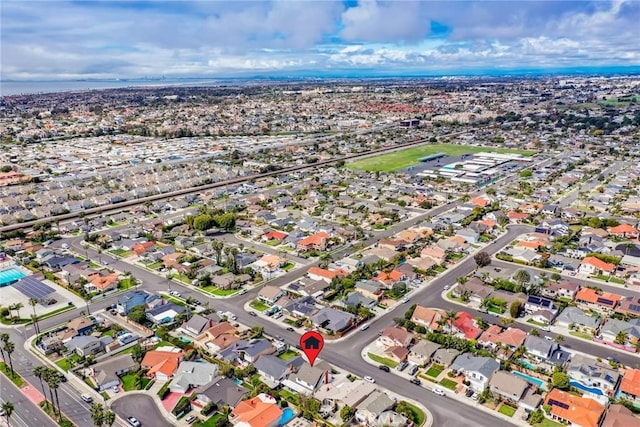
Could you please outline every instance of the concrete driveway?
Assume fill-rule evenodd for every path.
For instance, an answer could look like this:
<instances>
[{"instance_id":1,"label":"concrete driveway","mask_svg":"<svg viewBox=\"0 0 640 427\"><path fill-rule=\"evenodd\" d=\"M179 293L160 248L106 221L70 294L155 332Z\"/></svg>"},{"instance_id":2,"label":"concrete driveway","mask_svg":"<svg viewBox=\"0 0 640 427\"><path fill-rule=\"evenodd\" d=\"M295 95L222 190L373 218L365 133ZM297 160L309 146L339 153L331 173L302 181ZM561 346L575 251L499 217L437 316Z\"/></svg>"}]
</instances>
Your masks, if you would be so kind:
<instances>
[{"instance_id":1,"label":"concrete driveway","mask_svg":"<svg viewBox=\"0 0 640 427\"><path fill-rule=\"evenodd\" d=\"M125 420L129 417L133 416L139 420L143 427L173 427L174 424L169 422L165 419L155 403L152 397L142 394L127 394L126 398L120 398L114 401L111 406L111 410L117 413L121 418Z\"/></svg>"}]
</instances>

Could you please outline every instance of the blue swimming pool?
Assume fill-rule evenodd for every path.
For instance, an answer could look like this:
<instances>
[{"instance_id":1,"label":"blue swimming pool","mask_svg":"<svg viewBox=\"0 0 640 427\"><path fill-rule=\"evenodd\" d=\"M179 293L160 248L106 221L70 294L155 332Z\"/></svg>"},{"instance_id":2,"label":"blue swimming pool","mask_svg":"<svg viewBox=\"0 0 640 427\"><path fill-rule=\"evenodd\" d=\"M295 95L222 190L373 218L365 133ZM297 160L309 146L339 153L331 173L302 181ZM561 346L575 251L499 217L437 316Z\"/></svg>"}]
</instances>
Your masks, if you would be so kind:
<instances>
[{"instance_id":1,"label":"blue swimming pool","mask_svg":"<svg viewBox=\"0 0 640 427\"><path fill-rule=\"evenodd\" d=\"M588 387L583 385L578 382L574 381L570 381L570 385L577 388L582 391L591 393L597 395L604 395L604 394L600 389L596 388Z\"/></svg>"},{"instance_id":2,"label":"blue swimming pool","mask_svg":"<svg viewBox=\"0 0 640 427\"><path fill-rule=\"evenodd\" d=\"M529 362L523 359L519 359L518 362L521 365L529 369L535 369L536 367Z\"/></svg>"},{"instance_id":3,"label":"blue swimming pool","mask_svg":"<svg viewBox=\"0 0 640 427\"><path fill-rule=\"evenodd\" d=\"M283 413L278 423L279 426L282 426L289 422L289 421L295 417L295 413L292 409L287 407L283 411Z\"/></svg>"},{"instance_id":4,"label":"blue swimming pool","mask_svg":"<svg viewBox=\"0 0 640 427\"><path fill-rule=\"evenodd\" d=\"M15 282L27 276L26 274L14 268L10 268L0 271L0 287L3 287Z\"/></svg>"},{"instance_id":5,"label":"blue swimming pool","mask_svg":"<svg viewBox=\"0 0 640 427\"><path fill-rule=\"evenodd\" d=\"M545 389L545 387L546 383L542 380L522 373L517 371L512 371L512 375L513 374L527 381L528 382L538 386L539 389Z\"/></svg>"}]
</instances>

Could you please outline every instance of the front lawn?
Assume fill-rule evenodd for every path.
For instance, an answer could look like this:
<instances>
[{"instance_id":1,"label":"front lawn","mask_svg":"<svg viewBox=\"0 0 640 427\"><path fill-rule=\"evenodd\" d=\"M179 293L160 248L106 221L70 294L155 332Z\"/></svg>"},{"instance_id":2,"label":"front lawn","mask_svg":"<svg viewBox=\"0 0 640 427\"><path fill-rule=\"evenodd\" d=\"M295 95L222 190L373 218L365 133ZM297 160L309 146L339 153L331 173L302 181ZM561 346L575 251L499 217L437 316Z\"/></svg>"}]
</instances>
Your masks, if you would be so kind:
<instances>
[{"instance_id":1,"label":"front lawn","mask_svg":"<svg viewBox=\"0 0 640 427\"><path fill-rule=\"evenodd\" d=\"M391 368L395 368L398 364L398 363L390 359L379 356L375 354L368 352L368 357L372 360L378 363L382 364Z\"/></svg>"},{"instance_id":2,"label":"front lawn","mask_svg":"<svg viewBox=\"0 0 640 427\"><path fill-rule=\"evenodd\" d=\"M542 423L536 424L535 423L534 427L563 427L564 425L560 423L558 423L552 420L545 418Z\"/></svg>"},{"instance_id":3,"label":"front lawn","mask_svg":"<svg viewBox=\"0 0 640 427\"><path fill-rule=\"evenodd\" d=\"M457 387L458 383L449 379L445 378L438 383L441 385L446 388L451 389L449 390L455 391Z\"/></svg>"},{"instance_id":4,"label":"front lawn","mask_svg":"<svg viewBox=\"0 0 640 427\"><path fill-rule=\"evenodd\" d=\"M286 272L288 272L295 268L295 264L292 262L288 262L281 268Z\"/></svg>"},{"instance_id":5,"label":"front lawn","mask_svg":"<svg viewBox=\"0 0 640 427\"><path fill-rule=\"evenodd\" d=\"M230 289L226 290L220 289L214 286L207 286L200 289L204 290L206 292L210 293L217 296L227 296L232 295L238 292L238 289Z\"/></svg>"},{"instance_id":6,"label":"front lawn","mask_svg":"<svg viewBox=\"0 0 640 427\"><path fill-rule=\"evenodd\" d=\"M122 249L114 249L116 250L111 250L108 252L119 257L127 257L131 255L132 253L133 252Z\"/></svg>"},{"instance_id":7,"label":"front lawn","mask_svg":"<svg viewBox=\"0 0 640 427\"><path fill-rule=\"evenodd\" d=\"M160 261L147 265L149 266L146 267L152 270L156 270L162 268L164 265L164 263Z\"/></svg>"},{"instance_id":8,"label":"front lawn","mask_svg":"<svg viewBox=\"0 0 640 427\"><path fill-rule=\"evenodd\" d=\"M146 386L151 380L147 378L142 378L142 372L138 372L136 373L129 373L119 378L122 382L122 387L124 391L139 390L144 390ZM140 378L139 388L136 383L137 382L137 378Z\"/></svg>"},{"instance_id":9,"label":"front lawn","mask_svg":"<svg viewBox=\"0 0 640 427\"><path fill-rule=\"evenodd\" d=\"M63 370L68 371L72 368L72 366L80 360L80 356L76 354L72 354L66 358L59 359L56 363L56 365L63 369Z\"/></svg>"},{"instance_id":10,"label":"front lawn","mask_svg":"<svg viewBox=\"0 0 640 427\"><path fill-rule=\"evenodd\" d=\"M268 309L269 307L268 305L257 299L250 303L250 307L251 307L258 311L262 312Z\"/></svg>"},{"instance_id":11,"label":"front lawn","mask_svg":"<svg viewBox=\"0 0 640 427\"><path fill-rule=\"evenodd\" d=\"M121 280L119 285L119 289L124 290L128 289L134 286L135 279L129 278L125 278Z\"/></svg>"},{"instance_id":12,"label":"front lawn","mask_svg":"<svg viewBox=\"0 0 640 427\"><path fill-rule=\"evenodd\" d=\"M425 419L425 415L423 411L419 408L412 404L402 400L398 406L404 406L403 411L414 423L414 425L419 427L424 423ZM411 412L410 416L407 412Z\"/></svg>"},{"instance_id":13,"label":"front lawn","mask_svg":"<svg viewBox=\"0 0 640 427\"><path fill-rule=\"evenodd\" d=\"M430 376L435 378L436 377L444 370L442 366L434 364L429 367L430 368L426 371L426 375Z\"/></svg>"},{"instance_id":14,"label":"front lawn","mask_svg":"<svg viewBox=\"0 0 640 427\"><path fill-rule=\"evenodd\" d=\"M289 360L299 355L297 352L290 350L288 350L277 356L280 358L286 361L287 360Z\"/></svg>"},{"instance_id":15,"label":"front lawn","mask_svg":"<svg viewBox=\"0 0 640 427\"><path fill-rule=\"evenodd\" d=\"M498 412L510 417L512 417L515 413L516 411L517 410L505 404L504 404L499 408Z\"/></svg>"},{"instance_id":16,"label":"front lawn","mask_svg":"<svg viewBox=\"0 0 640 427\"><path fill-rule=\"evenodd\" d=\"M589 334L581 332L574 331L570 331L569 334L576 337L591 341L593 340L593 336Z\"/></svg>"}]
</instances>

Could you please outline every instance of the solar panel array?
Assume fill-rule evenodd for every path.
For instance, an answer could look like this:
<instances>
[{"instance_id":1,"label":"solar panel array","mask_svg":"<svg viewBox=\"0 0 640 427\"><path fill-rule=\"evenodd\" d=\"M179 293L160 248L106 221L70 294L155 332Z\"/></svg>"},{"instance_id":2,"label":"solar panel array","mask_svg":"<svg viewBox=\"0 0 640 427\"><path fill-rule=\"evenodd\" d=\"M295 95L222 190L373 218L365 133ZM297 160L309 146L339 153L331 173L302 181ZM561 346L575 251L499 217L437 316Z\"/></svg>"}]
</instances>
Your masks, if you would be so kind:
<instances>
[{"instance_id":1,"label":"solar panel array","mask_svg":"<svg viewBox=\"0 0 640 427\"><path fill-rule=\"evenodd\" d=\"M20 280L12 286L18 290L26 296L30 298L35 298L39 300L46 298L49 294L55 293L54 289L40 281L31 277L27 277Z\"/></svg>"},{"instance_id":2,"label":"solar panel array","mask_svg":"<svg viewBox=\"0 0 640 427\"><path fill-rule=\"evenodd\" d=\"M600 303L608 305L613 305L613 300L605 298L599 297L598 299L597 297L597 302Z\"/></svg>"},{"instance_id":3,"label":"solar panel array","mask_svg":"<svg viewBox=\"0 0 640 427\"><path fill-rule=\"evenodd\" d=\"M631 311L640 312L640 305L635 304L631 304L630 303L629 308Z\"/></svg>"},{"instance_id":4,"label":"solar panel array","mask_svg":"<svg viewBox=\"0 0 640 427\"><path fill-rule=\"evenodd\" d=\"M549 399L548 403L552 406L554 405L560 407L564 409L568 409L570 407L566 403L558 401L554 399Z\"/></svg>"}]
</instances>

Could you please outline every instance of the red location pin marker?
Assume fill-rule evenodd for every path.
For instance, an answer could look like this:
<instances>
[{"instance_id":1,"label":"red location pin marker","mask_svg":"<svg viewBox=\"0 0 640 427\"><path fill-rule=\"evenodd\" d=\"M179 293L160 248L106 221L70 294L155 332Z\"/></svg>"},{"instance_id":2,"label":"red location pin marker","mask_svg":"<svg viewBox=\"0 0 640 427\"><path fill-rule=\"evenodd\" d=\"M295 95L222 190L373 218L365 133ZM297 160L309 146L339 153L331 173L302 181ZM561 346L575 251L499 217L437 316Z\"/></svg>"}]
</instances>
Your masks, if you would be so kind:
<instances>
[{"instance_id":1,"label":"red location pin marker","mask_svg":"<svg viewBox=\"0 0 640 427\"><path fill-rule=\"evenodd\" d=\"M323 338L321 334L315 331L309 331L302 335L300 339L300 347L307 357L311 366L313 366L315 360L324 346L324 342Z\"/></svg>"}]
</instances>

